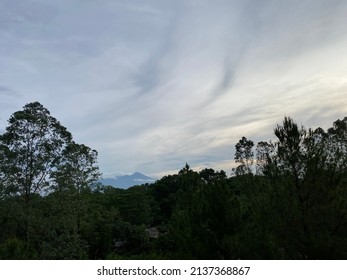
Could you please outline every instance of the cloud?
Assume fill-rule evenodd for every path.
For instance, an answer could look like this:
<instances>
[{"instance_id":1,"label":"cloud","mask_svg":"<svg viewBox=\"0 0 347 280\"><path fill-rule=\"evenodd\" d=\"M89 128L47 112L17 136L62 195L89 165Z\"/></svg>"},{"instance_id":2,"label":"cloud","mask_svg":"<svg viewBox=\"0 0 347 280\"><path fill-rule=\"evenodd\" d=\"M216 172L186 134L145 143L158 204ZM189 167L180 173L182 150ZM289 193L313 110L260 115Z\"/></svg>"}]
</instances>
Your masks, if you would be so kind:
<instances>
[{"instance_id":1,"label":"cloud","mask_svg":"<svg viewBox=\"0 0 347 280\"><path fill-rule=\"evenodd\" d=\"M6 121L11 116L7 115L10 110L14 110L16 108L15 104L17 99L21 98L21 95L11 88L6 86L0 86L0 133L4 132L5 130L6 125L7 126Z\"/></svg>"},{"instance_id":2,"label":"cloud","mask_svg":"<svg viewBox=\"0 0 347 280\"><path fill-rule=\"evenodd\" d=\"M18 95L16 92L11 89L7 87L3 86L0 86L0 94L3 96L9 96Z\"/></svg>"},{"instance_id":3,"label":"cloud","mask_svg":"<svg viewBox=\"0 0 347 280\"><path fill-rule=\"evenodd\" d=\"M6 102L8 103L15 100L16 99L21 97L21 94L20 94L13 89L9 87L4 86L0 86L0 88L1 106L4 106L5 101Z\"/></svg>"},{"instance_id":4,"label":"cloud","mask_svg":"<svg viewBox=\"0 0 347 280\"><path fill-rule=\"evenodd\" d=\"M204 166L231 169L235 144L243 135L255 141L271 139L274 125L282 121L283 115L289 115L306 126L328 126L346 112L347 106L345 99L347 62L344 58L347 41L345 29L347 6L345 1L310 0L306 1L235 1L145 1L49 1L26 1L14 0L8 5L0 4L3 16L0 22L0 33L3 39L0 44L0 85L2 118L21 108L25 103L37 100L47 107L56 118L71 131L76 140L98 150L101 169L105 174L139 171L152 175L179 170L187 162L193 167L200 168Z\"/></svg>"}]
</instances>

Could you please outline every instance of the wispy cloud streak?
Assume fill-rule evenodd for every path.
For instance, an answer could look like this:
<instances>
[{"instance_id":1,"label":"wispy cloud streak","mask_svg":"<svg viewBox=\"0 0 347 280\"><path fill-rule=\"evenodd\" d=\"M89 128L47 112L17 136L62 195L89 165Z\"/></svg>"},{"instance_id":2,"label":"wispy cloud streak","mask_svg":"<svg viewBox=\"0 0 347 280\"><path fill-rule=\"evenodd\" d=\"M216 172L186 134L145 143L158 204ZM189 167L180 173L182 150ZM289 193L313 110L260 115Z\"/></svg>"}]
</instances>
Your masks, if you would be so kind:
<instances>
[{"instance_id":1,"label":"wispy cloud streak","mask_svg":"<svg viewBox=\"0 0 347 280\"><path fill-rule=\"evenodd\" d=\"M347 2L337 0L278 1L272 0L223 1L130 1L13 0L0 3L1 16L0 25L0 65L0 106L1 112L0 131L6 126L5 119L28 102L39 100L72 132L76 140L97 149L102 171L107 174L139 170L153 176L180 169L187 161L192 167L201 168L206 167L231 169L235 143L244 135L257 141L271 138L273 127L287 114L308 126L328 126L347 111L346 95L347 85L347 61L345 53L347 46Z\"/></svg>"}]
</instances>

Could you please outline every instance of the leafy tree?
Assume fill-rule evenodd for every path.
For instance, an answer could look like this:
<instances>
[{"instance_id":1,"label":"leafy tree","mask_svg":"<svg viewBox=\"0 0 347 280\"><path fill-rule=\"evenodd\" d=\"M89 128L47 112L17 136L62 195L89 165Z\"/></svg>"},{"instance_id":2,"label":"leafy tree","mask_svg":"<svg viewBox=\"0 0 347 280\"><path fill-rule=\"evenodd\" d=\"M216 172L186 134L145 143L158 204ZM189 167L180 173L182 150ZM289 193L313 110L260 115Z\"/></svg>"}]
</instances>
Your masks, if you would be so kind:
<instances>
[{"instance_id":1,"label":"leafy tree","mask_svg":"<svg viewBox=\"0 0 347 280\"><path fill-rule=\"evenodd\" d=\"M44 250L45 254L50 253L49 258L53 258L55 255L59 258L87 258L87 249L93 250L96 248L89 248L95 243L97 238L93 231L90 230L91 225L95 226L99 221L96 217L101 218L97 211L99 207L92 202L91 186L95 185L99 178L100 174L97 164L97 152L82 144L78 144L72 141L62 151L60 163L52 175L54 182L53 188L54 192L51 196L50 202L52 207L58 211L56 215L52 217L52 228L56 241L52 244L47 241ZM85 238L90 242L93 235L95 240L87 246ZM58 245L62 250L53 251ZM94 221L89 220L94 215ZM105 214L109 212L105 208ZM63 247L65 251L62 255Z\"/></svg>"},{"instance_id":2,"label":"leafy tree","mask_svg":"<svg viewBox=\"0 0 347 280\"><path fill-rule=\"evenodd\" d=\"M289 117L285 117L282 125L277 125L274 132L278 139L277 146L278 155L279 159L279 163L283 169L291 172L294 177L295 183L298 188L299 186L299 178L302 177L304 169L302 159L303 161L303 143L306 136L306 131L303 127L299 128L297 124Z\"/></svg>"},{"instance_id":3,"label":"leafy tree","mask_svg":"<svg viewBox=\"0 0 347 280\"><path fill-rule=\"evenodd\" d=\"M235 154L235 162L241 164L235 169L236 175L251 174L252 172L252 166L254 162L254 156L253 149L254 145L253 141L249 140L245 137L243 136L235 146L236 151Z\"/></svg>"},{"instance_id":4,"label":"leafy tree","mask_svg":"<svg viewBox=\"0 0 347 280\"><path fill-rule=\"evenodd\" d=\"M199 173L203 181L206 183L216 182L225 180L227 177L225 171L222 170L217 172L210 168L206 168L199 172Z\"/></svg>"},{"instance_id":5,"label":"leafy tree","mask_svg":"<svg viewBox=\"0 0 347 280\"><path fill-rule=\"evenodd\" d=\"M97 165L97 151L90 148L82 144L78 144L74 142L70 142L65 148L62 152L61 157L61 161L59 165L53 175L56 184L55 186L56 190L72 190L78 194L84 189L87 188L96 183L100 176L99 168Z\"/></svg>"},{"instance_id":6,"label":"leafy tree","mask_svg":"<svg viewBox=\"0 0 347 280\"><path fill-rule=\"evenodd\" d=\"M278 200L283 202L277 210L283 212L282 221L278 223L278 228L283 228L283 232L278 232L282 237L282 245L290 256L296 258L329 258L340 255L335 246L343 247L347 245L333 235L340 235L345 227L344 218L346 214L346 187L346 145L346 127L344 121L336 121L326 134L321 127L315 130L300 128L291 118L286 117L281 125L277 125L274 132L278 139L276 146L277 150L271 162L276 162L278 172L270 179L276 186L275 192Z\"/></svg>"},{"instance_id":7,"label":"leafy tree","mask_svg":"<svg viewBox=\"0 0 347 280\"><path fill-rule=\"evenodd\" d=\"M90 185L96 182L100 174L97 165L97 152L84 145L78 144L72 141L72 136L38 101L24 105L23 110L14 113L9 120L9 124L4 134L0 136L0 198L22 198L23 206L19 202L15 204L17 208L14 212L23 213L16 220L18 225L24 223L24 230L18 231L19 227L13 227L15 235L26 240L27 257L32 258L37 254L51 258L55 256L61 258L58 253L66 249L65 257L75 258L84 254L85 241L80 238L80 227L82 218L88 211L88 203L84 198ZM48 203L47 209L59 211L54 214L49 211L44 215L43 205ZM41 238L46 246L46 251L40 244ZM54 252L53 248L61 246L62 250ZM53 196L40 198L49 194ZM19 218L24 215L24 220ZM47 240L45 236L50 236Z\"/></svg>"},{"instance_id":8,"label":"leafy tree","mask_svg":"<svg viewBox=\"0 0 347 280\"><path fill-rule=\"evenodd\" d=\"M346 172L347 170L347 116L342 120L338 120L334 122L332 127L328 129L328 137L327 142L329 154L328 153L327 161L330 167L331 171Z\"/></svg>"},{"instance_id":9,"label":"leafy tree","mask_svg":"<svg viewBox=\"0 0 347 280\"><path fill-rule=\"evenodd\" d=\"M62 152L61 161L53 175L56 183L55 188L57 192L62 192L63 196L59 196L65 201L67 196L70 198L70 206L74 207L71 212L75 214L78 232L80 230L81 220L81 215L86 214L87 206L83 195L85 190L89 188L93 184L95 184L100 176L99 169L97 165L97 152L82 144L77 144L74 142L70 142Z\"/></svg>"},{"instance_id":10,"label":"leafy tree","mask_svg":"<svg viewBox=\"0 0 347 280\"><path fill-rule=\"evenodd\" d=\"M276 153L274 144L270 141L270 142L261 141L257 143L256 152L256 174L259 175L268 175L271 173L272 169L273 166L276 165L276 157L275 153Z\"/></svg>"},{"instance_id":11,"label":"leafy tree","mask_svg":"<svg viewBox=\"0 0 347 280\"><path fill-rule=\"evenodd\" d=\"M190 259L201 259L220 258L233 256L234 252L228 248L232 246L232 235L237 227L239 205L231 189L228 185L226 176L224 171L216 172L212 169L205 169L198 173L191 170L187 164L177 175L175 182L177 182L178 190L174 193L172 214L167 225L167 230L166 234L160 237L160 248L167 258Z\"/></svg>"},{"instance_id":12,"label":"leafy tree","mask_svg":"<svg viewBox=\"0 0 347 280\"><path fill-rule=\"evenodd\" d=\"M61 160L61 156L62 152L71 139L71 135L55 118L51 116L49 111L37 102L26 104L22 111L17 111L10 117L8 126L5 133L0 136L0 147L2 156L0 160L1 175L3 183L11 195L20 195L28 203L32 194L40 193L45 190L50 186L52 181L51 175L55 171Z\"/></svg>"},{"instance_id":13,"label":"leafy tree","mask_svg":"<svg viewBox=\"0 0 347 280\"><path fill-rule=\"evenodd\" d=\"M38 102L26 104L22 111L17 111L10 117L8 126L5 133L0 136L0 153L2 156L0 160L0 170L2 181L7 193L11 195L20 195L24 200L26 207L26 220L27 248L29 251L30 243L30 236L32 220L30 202L32 195L41 193L49 188L52 182L52 174L60 163L62 151L71 140L71 135L55 118L51 116L49 111Z\"/></svg>"},{"instance_id":14,"label":"leafy tree","mask_svg":"<svg viewBox=\"0 0 347 280\"><path fill-rule=\"evenodd\" d=\"M172 214L175 200L175 196L179 188L179 177L176 173L175 175L169 175L165 176L150 186L149 190L149 194L153 197L152 205L153 223L156 225L162 224L168 221Z\"/></svg>"}]
</instances>

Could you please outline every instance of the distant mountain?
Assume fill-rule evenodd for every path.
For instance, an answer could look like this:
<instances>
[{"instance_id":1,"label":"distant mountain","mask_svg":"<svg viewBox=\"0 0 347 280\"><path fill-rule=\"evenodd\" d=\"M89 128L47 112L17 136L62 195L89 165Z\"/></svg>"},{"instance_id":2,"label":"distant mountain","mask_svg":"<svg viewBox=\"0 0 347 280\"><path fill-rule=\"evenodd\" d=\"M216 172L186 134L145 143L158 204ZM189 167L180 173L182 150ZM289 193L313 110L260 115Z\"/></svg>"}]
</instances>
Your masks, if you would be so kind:
<instances>
[{"instance_id":1,"label":"distant mountain","mask_svg":"<svg viewBox=\"0 0 347 280\"><path fill-rule=\"evenodd\" d=\"M134 173L130 175L126 175L118 176L114 178L105 178L99 181L104 185L111 186L119 188L124 188L124 189L137 185L141 185L147 183L152 183L156 180L155 179L147 176L139 172L134 172Z\"/></svg>"}]
</instances>

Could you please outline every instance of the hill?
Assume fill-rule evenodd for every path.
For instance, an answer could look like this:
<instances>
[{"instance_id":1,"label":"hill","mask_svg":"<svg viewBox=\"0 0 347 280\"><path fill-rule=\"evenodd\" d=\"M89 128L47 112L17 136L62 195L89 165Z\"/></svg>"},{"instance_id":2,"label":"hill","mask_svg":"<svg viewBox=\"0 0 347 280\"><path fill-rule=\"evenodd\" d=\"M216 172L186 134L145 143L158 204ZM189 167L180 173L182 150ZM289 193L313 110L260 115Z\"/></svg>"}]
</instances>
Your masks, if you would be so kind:
<instances>
[{"instance_id":1,"label":"hill","mask_svg":"<svg viewBox=\"0 0 347 280\"><path fill-rule=\"evenodd\" d=\"M126 175L118 176L114 178L105 178L100 180L100 182L104 185L112 186L114 187L126 189L133 186L138 185L140 185L148 183L152 183L156 180L139 172L134 172L134 173L130 175Z\"/></svg>"}]
</instances>

